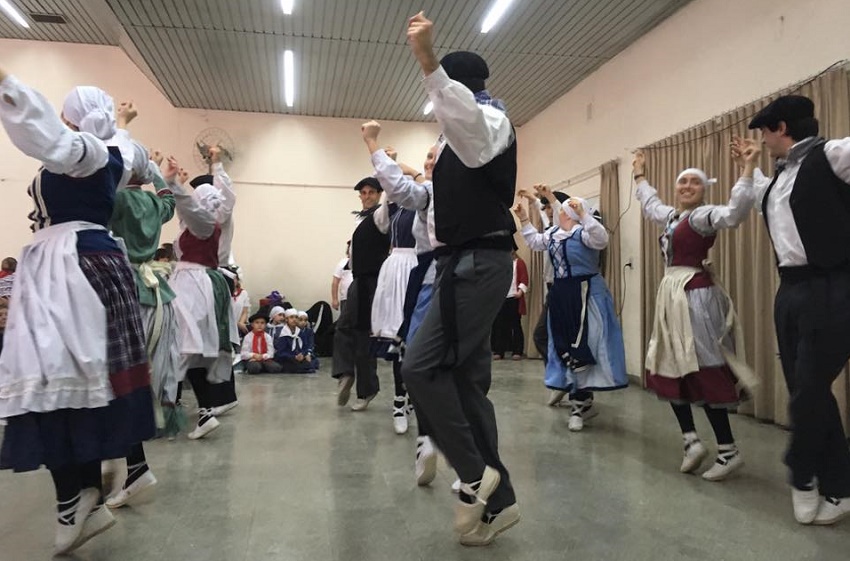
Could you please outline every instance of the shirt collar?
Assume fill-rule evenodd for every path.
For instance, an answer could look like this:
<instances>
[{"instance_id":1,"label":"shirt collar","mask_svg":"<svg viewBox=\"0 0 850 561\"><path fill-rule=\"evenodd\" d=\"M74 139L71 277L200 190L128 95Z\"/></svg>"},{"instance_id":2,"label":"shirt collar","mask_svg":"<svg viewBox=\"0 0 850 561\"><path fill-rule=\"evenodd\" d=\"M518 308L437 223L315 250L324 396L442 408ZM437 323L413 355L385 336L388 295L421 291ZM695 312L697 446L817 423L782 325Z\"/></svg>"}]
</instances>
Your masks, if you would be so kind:
<instances>
[{"instance_id":1,"label":"shirt collar","mask_svg":"<svg viewBox=\"0 0 850 561\"><path fill-rule=\"evenodd\" d=\"M780 166L784 167L799 163L808 155L819 139L819 137L811 136L794 144L790 149L787 158L777 158L776 163L777 168Z\"/></svg>"}]
</instances>

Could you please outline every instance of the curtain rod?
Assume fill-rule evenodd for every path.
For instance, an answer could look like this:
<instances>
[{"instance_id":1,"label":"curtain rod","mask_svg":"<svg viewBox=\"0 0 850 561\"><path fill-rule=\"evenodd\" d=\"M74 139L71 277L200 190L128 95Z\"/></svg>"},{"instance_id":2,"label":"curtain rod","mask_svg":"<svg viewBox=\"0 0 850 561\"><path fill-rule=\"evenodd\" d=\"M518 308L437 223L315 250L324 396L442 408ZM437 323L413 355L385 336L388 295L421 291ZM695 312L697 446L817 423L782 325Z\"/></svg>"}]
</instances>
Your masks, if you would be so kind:
<instances>
[{"instance_id":1,"label":"curtain rod","mask_svg":"<svg viewBox=\"0 0 850 561\"><path fill-rule=\"evenodd\" d=\"M601 174L601 169L605 164L612 163L620 163L621 159L619 158L614 158L578 174L563 180L561 180L551 186L552 190L557 190L561 188L567 187L573 184L581 182Z\"/></svg>"},{"instance_id":2,"label":"curtain rod","mask_svg":"<svg viewBox=\"0 0 850 561\"><path fill-rule=\"evenodd\" d=\"M693 125L687 127L667 136L663 139L647 144L642 148L649 149L667 147L667 145L661 145L677 136L688 132L707 123L720 120L727 114L732 113L748 106L762 99L767 98L789 90L794 90L802 87L812 82L818 78L842 67L847 71L850 71L850 59L844 59L834 63L825 69L819 72L797 82L789 84L768 94L753 99L732 109L723 112Z\"/></svg>"}]
</instances>

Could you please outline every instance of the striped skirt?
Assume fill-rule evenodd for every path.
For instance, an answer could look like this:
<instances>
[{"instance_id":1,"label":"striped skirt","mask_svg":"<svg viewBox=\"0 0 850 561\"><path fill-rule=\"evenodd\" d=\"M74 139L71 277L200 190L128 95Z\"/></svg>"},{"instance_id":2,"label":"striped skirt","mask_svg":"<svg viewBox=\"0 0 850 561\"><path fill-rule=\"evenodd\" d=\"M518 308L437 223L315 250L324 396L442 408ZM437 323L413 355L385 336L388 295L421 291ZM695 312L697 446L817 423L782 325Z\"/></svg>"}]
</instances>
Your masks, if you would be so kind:
<instances>
[{"instance_id":1,"label":"striped skirt","mask_svg":"<svg viewBox=\"0 0 850 561\"><path fill-rule=\"evenodd\" d=\"M115 397L106 407L90 409L64 409L43 413L29 413L9 418L0 452L0 469L12 469L19 472L36 470L43 465L50 468L125 457L131 446L154 436L155 427L149 369L145 345L145 336L134 278L124 256L109 254L81 254L79 258L80 267L106 308L107 332L106 344L110 383Z\"/></svg>"}]
</instances>

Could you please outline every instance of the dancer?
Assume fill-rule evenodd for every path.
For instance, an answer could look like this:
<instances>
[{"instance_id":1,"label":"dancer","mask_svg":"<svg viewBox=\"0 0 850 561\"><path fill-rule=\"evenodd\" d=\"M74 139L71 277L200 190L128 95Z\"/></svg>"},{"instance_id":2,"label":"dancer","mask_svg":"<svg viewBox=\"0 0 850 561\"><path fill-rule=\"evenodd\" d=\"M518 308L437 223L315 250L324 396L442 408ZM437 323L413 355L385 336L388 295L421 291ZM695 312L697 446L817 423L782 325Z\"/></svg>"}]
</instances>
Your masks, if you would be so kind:
<instances>
[{"instance_id":1,"label":"dancer","mask_svg":"<svg viewBox=\"0 0 850 561\"><path fill-rule=\"evenodd\" d=\"M571 409L568 429L575 432L582 430L585 422L598 414L593 407L594 391L610 391L628 387L623 338L610 291L600 273L600 252L608 246L609 235L581 198L570 198L557 215L558 227L539 233L529 223L528 213L520 202L513 208L522 224L522 233L531 250L546 251L554 266L554 282L549 294L549 304L547 308L548 342L545 383L552 393L549 403L557 403L569 394ZM552 207L558 200L547 186L534 186Z\"/></svg>"},{"instance_id":2,"label":"dancer","mask_svg":"<svg viewBox=\"0 0 850 561\"><path fill-rule=\"evenodd\" d=\"M432 303L408 348L401 372L416 408L428 421L434 439L462 480L454 525L463 545L487 545L500 533L518 523L520 515L507 469L499 458L495 408L487 398L491 380L490 329L509 286L511 275L510 246L515 223L509 209L514 197L516 173L516 141L514 131L501 102L490 97L483 84L490 74L485 61L473 52L454 52L438 61L433 51L433 24L421 12L409 20L408 40L425 76L424 83L443 133L433 173L434 213L434 238L445 245L436 249L438 277Z\"/></svg>"},{"instance_id":3,"label":"dancer","mask_svg":"<svg viewBox=\"0 0 850 561\"><path fill-rule=\"evenodd\" d=\"M705 189L713 184L702 170L690 168L681 172L676 181L676 208L664 205L645 178L645 155L638 151L633 164L634 177L637 182L636 198L640 201L645 218L663 227L660 243L665 262L665 274L658 289L654 323L646 359L647 387L662 399L670 402L683 434L684 450L681 473L693 473L709 454L696 432L691 405L696 404L703 407L717 439L718 451L716 462L701 476L706 480L721 481L743 466L743 459L733 437L727 410L739 404L738 382L753 386L753 376L743 359L743 338L736 325L734 307L728 295L716 282L706 264L707 255L720 229L735 227L745 220L753 204L753 190L740 180L733 188L728 206L704 204ZM747 164L750 174L759 151L754 147L748 155Z\"/></svg>"},{"instance_id":4,"label":"dancer","mask_svg":"<svg viewBox=\"0 0 850 561\"><path fill-rule=\"evenodd\" d=\"M176 208L180 223L180 234L175 244L175 250L180 259L170 280L170 284L177 296L179 339L181 361L178 380L188 377L198 400L199 418L196 427L187 435L193 440L202 438L220 426L213 408L221 404L216 401L216 387L232 379L232 346L234 341L238 341L235 326L231 320L231 289L218 267L219 243L221 232L220 222L232 213L235 197L220 159L220 149L214 147L209 150L214 172L213 184L202 183L190 194L183 185L188 178L174 158L169 158L164 169L164 176L176 198Z\"/></svg>"},{"instance_id":5,"label":"dancer","mask_svg":"<svg viewBox=\"0 0 850 561\"><path fill-rule=\"evenodd\" d=\"M173 303L175 295L164 278L153 271L151 264L158 246L162 225L173 218L175 199L158 170L163 157L156 153L154 161L149 161L146 147L133 141L134 155L131 175L127 187L117 192L110 227L114 234L123 240L134 274L144 327L151 370L154 404L158 428L168 437L174 437L185 423L181 409L175 407L179 361L177 341L177 321ZM107 507L116 508L123 506L139 494L155 485L157 481L147 463L143 447L139 442L127 458L127 478L117 492L107 499ZM124 129L137 114L132 104L122 104L118 114L118 126ZM152 182L157 190L155 194L140 188Z\"/></svg>"},{"instance_id":6,"label":"dancer","mask_svg":"<svg viewBox=\"0 0 850 561\"><path fill-rule=\"evenodd\" d=\"M781 364L790 396L791 438L785 461L789 468L794 513L798 523L828 525L850 515L850 454L839 411L830 387L850 357L850 227L850 138L826 141L818 136L819 128L812 100L802 96L782 96L767 106L752 119L748 128L760 130L765 145L776 162L775 176L770 180L758 169L752 178L746 166L741 181L747 185L755 184L757 207L764 216L775 253L780 277L774 314ZM736 139L732 149L739 161L758 148L756 142Z\"/></svg>"},{"instance_id":7,"label":"dancer","mask_svg":"<svg viewBox=\"0 0 850 561\"><path fill-rule=\"evenodd\" d=\"M143 326L132 272L121 250L106 228L113 211L113 198L124 168L120 153L86 130L95 125L114 129L114 114L93 115L73 128L66 127L43 96L0 70L0 119L14 146L44 165L28 190L36 205L31 215L35 240L23 249L16 275L0 368L0 417L8 421L0 454L0 468L21 472L36 470L43 464L50 470L56 491L58 516L54 552L65 555L113 525L115 520L102 502L101 461L126 457L132 446L154 436L155 428ZM96 95L109 97L99 89Z\"/></svg>"},{"instance_id":8,"label":"dancer","mask_svg":"<svg viewBox=\"0 0 850 561\"><path fill-rule=\"evenodd\" d=\"M532 334L532 340L538 353L546 365L548 358L548 294L554 282L554 268L550 258L545 258L544 263L543 277L546 284L546 289L543 293L543 306L537 323ZM540 230L544 232L549 229L558 230L557 218L560 213L561 205L569 199L569 195L559 191L553 192L557 202L551 206L545 197L539 197L527 190L522 190L518 193L529 201L529 214L534 207L540 215L542 226ZM552 407L558 405L565 394L559 394L552 392L547 404ZM551 400L556 397L556 401Z\"/></svg>"},{"instance_id":9,"label":"dancer","mask_svg":"<svg viewBox=\"0 0 850 561\"><path fill-rule=\"evenodd\" d=\"M398 333L403 348L413 339L431 302L436 271L433 249L441 244L429 236L429 227L433 229L433 195L432 176L438 145L432 146L427 153L422 173L404 164L400 164L383 149L379 147L378 138L382 126L374 120L361 125L361 131L378 179L387 195L387 199L403 208L417 212L410 230L415 239L415 249L417 256L417 266L411 271L404 300L404 318ZM410 405L416 415L418 433L416 441L415 475L418 486L428 486L436 477L437 467L437 452L431 438L427 420ZM460 483L458 479L452 487L454 493L460 489Z\"/></svg>"},{"instance_id":10,"label":"dancer","mask_svg":"<svg viewBox=\"0 0 850 561\"><path fill-rule=\"evenodd\" d=\"M394 396L392 412L393 427L396 434L406 434L409 427L408 417L409 413L407 392L401 377L401 363L398 350L400 341L398 334L404 318L404 300L411 271L417 266L416 252L415 248L416 242L412 232L415 211L402 208L386 200L386 191L384 191L380 205L374 215L376 225L382 233L390 233L390 256L382 263L372 309L372 335L382 343L378 346L379 355L391 361L394 381ZM388 147L387 152L391 159L395 159L397 153Z\"/></svg>"},{"instance_id":11,"label":"dancer","mask_svg":"<svg viewBox=\"0 0 850 561\"><path fill-rule=\"evenodd\" d=\"M352 386L356 383L357 401L350 407L354 411L364 411L380 390L377 374L377 360L370 350L371 312L381 266L389 251L389 237L378 229L373 216L378 207L381 190L380 182L373 177L367 177L358 182L355 189L359 194L363 210L357 214L357 225L352 235L350 251L351 257L350 264L353 280L349 288L347 301L337 322L334 341L332 376L338 380L337 404L344 407L348 403Z\"/></svg>"}]
</instances>

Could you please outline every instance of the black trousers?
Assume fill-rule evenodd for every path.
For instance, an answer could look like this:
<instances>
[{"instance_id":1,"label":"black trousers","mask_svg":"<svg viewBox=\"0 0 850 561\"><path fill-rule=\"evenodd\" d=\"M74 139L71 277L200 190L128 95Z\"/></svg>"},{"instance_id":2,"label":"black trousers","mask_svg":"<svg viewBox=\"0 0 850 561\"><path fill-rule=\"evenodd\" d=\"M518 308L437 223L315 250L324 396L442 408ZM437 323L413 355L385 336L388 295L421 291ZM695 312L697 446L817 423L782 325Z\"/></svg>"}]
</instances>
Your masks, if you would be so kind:
<instances>
[{"instance_id":1,"label":"black trousers","mask_svg":"<svg viewBox=\"0 0 850 561\"><path fill-rule=\"evenodd\" d=\"M379 380L377 374L377 359L370 351L371 339L370 335L371 309L377 285L377 277L357 277L349 287L347 300L336 324L334 340L332 375L335 379L347 375L355 376L357 398L366 398L377 394L379 390Z\"/></svg>"},{"instance_id":2,"label":"black trousers","mask_svg":"<svg viewBox=\"0 0 850 561\"><path fill-rule=\"evenodd\" d=\"M801 489L817 477L821 495L841 498L850 497L850 450L842 424L838 404L831 390L832 384L850 358L850 272L837 272L812 275L799 268L781 268L781 282L775 301L775 323L782 367L790 397L791 438L785 461L790 469L792 485Z\"/></svg>"},{"instance_id":3,"label":"black trousers","mask_svg":"<svg viewBox=\"0 0 850 561\"><path fill-rule=\"evenodd\" d=\"M535 327L532 334L533 342L538 353L539 353L545 364L548 360L548 331L547 326L549 301L548 290L545 298L541 314ZM551 291L552 283L547 283L547 288Z\"/></svg>"},{"instance_id":4,"label":"black trousers","mask_svg":"<svg viewBox=\"0 0 850 561\"><path fill-rule=\"evenodd\" d=\"M519 299L506 297L492 326L491 339L491 349L493 353L502 356L509 351L514 355L523 355L525 340L519 310Z\"/></svg>"}]
</instances>

